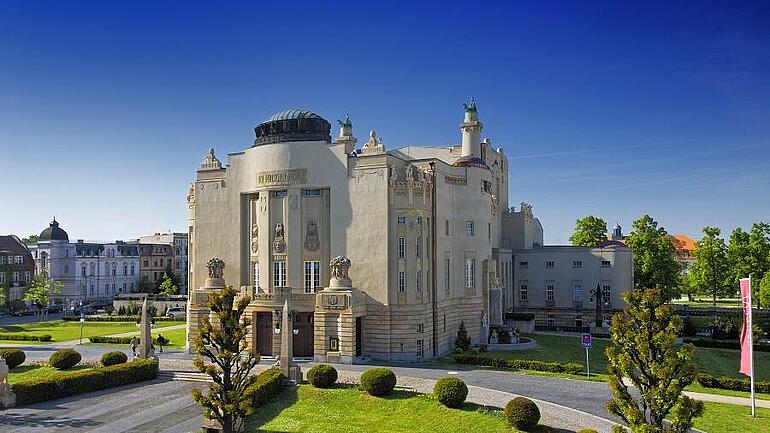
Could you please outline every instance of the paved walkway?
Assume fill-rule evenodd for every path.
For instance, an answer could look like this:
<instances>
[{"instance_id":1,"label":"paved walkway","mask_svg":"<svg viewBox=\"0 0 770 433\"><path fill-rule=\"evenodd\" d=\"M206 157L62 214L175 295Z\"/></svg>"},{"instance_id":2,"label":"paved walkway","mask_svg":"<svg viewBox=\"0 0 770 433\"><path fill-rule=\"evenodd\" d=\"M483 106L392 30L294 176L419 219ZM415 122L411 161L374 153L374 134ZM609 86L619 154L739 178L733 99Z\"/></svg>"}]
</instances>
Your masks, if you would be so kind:
<instances>
[{"instance_id":1,"label":"paved walkway","mask_svg":"<svg viewBox=\"0 0 770 433\"><path fill-rule=\"evenodd\" d=\"M751 406L751 399L743 397L729 396L686 391L683 393L692 398L703 401L747 406ZM756 407L770 408L770 400L755 399Z\"/></svg>"},{"instance_id":2,"label":"paved walkway","mask_svg":"<svg viewBox=\"0 0 770 433\"><path fill-rule=\"evenodd\" d=\"M186 326L186 324L182 324L178 325L174 325L166 327L154 328L153 327L152 332L160 332L173 330L180 329L184 329ZM140 331L133 331L108 335L105 337L117 337L138 336ZM76 346L80 344L80 339L65 341L56 343L57 346L64 346L69 347ZM88 340L88 338L84 336L83 340Z\"/></svg>"}]
</instances>

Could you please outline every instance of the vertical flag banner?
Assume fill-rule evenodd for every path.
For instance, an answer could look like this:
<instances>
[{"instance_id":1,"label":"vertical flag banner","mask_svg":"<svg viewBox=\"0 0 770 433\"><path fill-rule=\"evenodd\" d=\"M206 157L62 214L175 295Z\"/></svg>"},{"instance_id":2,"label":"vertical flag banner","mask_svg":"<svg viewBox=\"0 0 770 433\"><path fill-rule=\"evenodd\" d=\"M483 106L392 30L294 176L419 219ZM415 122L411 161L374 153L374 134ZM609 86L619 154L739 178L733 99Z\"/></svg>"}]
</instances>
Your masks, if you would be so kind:
<instances>
[{"instance_id":1,"label":"vertical flag banner","mask_svg":"<svg viewBox=\"0 0 770 433\"><path fill-rule=\"evenodd\" d=\"M739 372L748 376L752 376L751 366L752 362L752 340L751 293L750 280L748 279L740 279L740 289L743 313L743 324L740 337L741 355L740 368Z\"/></svg>"}]
</instances>

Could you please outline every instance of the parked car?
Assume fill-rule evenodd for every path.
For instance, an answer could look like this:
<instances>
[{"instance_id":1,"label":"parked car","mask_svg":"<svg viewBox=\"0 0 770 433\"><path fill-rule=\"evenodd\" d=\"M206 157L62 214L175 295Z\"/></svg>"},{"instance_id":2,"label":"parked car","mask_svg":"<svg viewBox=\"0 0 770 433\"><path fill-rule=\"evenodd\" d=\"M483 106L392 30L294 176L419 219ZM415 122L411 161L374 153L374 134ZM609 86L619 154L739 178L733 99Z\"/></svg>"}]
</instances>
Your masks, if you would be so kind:
<instances>
[{"instance_id":1,"label":"parked car","mask_svg":"<svg viewBox=\"0 0 770 433\"><path fill-rule=\"evenodd\" d=\"M178 318L182 318L186 317L186 311L184 308L180 307L172 307L168 309L166 313L166 317L174 319Z\"/></svg>"},{"instance_id":2,"label":"parked car","mask_svg":"<svg viewBox=\"0 0 770 433\"><path fill-rule=\"evenodd\" d=\"M47 307L47 311L50 313L58 313L63 311L63 307L61 305L53 304Z\"/></svg>"},{"instance_id":3,"label":"parked car","mask_svg":"<svg viewBox=\"0 0 770 433\"><path fill-rule=\"evenodd\" d=\"M32 306L25 307L15 311L12 316L29 316L38 314L40 311L36 306L32 305Z\"/></svg>"}]
</instances>

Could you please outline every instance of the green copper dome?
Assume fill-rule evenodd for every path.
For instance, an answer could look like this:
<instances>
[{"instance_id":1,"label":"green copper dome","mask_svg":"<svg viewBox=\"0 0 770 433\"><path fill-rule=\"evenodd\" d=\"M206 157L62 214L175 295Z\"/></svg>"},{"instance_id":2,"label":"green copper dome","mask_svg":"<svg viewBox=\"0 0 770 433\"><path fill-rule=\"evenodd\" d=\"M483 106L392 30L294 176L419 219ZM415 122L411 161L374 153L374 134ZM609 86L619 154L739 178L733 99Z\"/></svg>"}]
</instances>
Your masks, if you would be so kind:
<instances>
[{"instance_id":1,"label":"green copper dome","mask_svg":"<svg viewBox=\"0 0 770 433\"><path fill-rule=\"evenodd\" d=\"M297 109L289 109L274 114L254 128L256 138L254 142L254 146L258 146L268 144L292 142L307 141L324 141L330 144L331 140L330 131L331 127L330 123L317 114L307 110Z\"/></svg>"}]
</instances>

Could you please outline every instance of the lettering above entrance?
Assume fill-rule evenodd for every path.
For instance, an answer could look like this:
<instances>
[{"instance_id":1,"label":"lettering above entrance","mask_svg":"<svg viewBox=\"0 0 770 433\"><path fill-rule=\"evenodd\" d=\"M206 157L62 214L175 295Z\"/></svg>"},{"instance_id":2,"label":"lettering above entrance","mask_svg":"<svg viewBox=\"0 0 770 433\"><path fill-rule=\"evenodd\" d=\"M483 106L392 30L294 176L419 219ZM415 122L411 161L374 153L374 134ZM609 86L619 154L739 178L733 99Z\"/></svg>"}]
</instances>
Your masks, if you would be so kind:
<instances>
[{"instance_id":1,"label":"lettering above entrance","mask_svg":"<svg viewBox=\"0 0 770 433\"><path fill-rule=\"evenodd\" d=\"M321 304L324 309L335 310L343 310L349 308L349 297L344 294L321 294Z\"/></svg>"},{"instance_id":2,"label":"lettering above entrance","mask_svg":"<svg viewBox=\"0 0 770 433\"><path fill-rule=\"evenodd\" d=\"M303 168L304 169L296 169L260 172L256 174L256 182L257 186L278 186L282 185L307 184L307 169Z\"/></svg>"}]
</instances>

